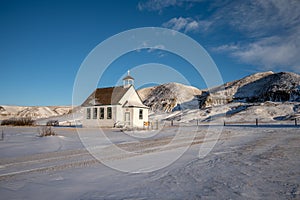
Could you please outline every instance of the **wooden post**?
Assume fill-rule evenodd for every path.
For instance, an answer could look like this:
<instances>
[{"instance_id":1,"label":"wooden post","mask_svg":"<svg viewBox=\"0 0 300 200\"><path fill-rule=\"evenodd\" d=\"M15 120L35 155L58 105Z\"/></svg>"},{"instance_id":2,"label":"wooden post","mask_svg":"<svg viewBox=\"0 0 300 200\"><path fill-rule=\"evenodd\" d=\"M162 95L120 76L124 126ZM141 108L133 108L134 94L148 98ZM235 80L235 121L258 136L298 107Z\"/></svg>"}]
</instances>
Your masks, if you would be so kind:
<instances>
[{"instance_id":1,"label":"wooden post","mask_svg":"<svg viewBox=\"0 0 300 200\"><path fill-rule=\"evenodd\" d=\"M297 126L297 118L295 118L295 126Z\"/></svg>"},{"instance_id":2,"label":"wooden post","mask_svg":"<svg viewBox=\"0 0 300 200\"><path fill-rule=\"evenodd\" d=\"M171 120L171 126L173 126L173 120Z\"/></svg>"},{"instance_id":3,"label":"wooden post","mask_svg":"<svg viewBox=\"0 0 300 200\"><path fill-rule=\"evenodd\" d=\"M4 139L4 132L2 128L1 138L2 142Z\"/></svg>"},{"instance_id":4,"label":"wooden post","mask_svg":"<svg viewBox=\"0 0 300 200\"><path fill-rule=\"evenodd\" d=\"M258 119L256 117L256 126L258 126Z\"/></svg>"}]
</instances>

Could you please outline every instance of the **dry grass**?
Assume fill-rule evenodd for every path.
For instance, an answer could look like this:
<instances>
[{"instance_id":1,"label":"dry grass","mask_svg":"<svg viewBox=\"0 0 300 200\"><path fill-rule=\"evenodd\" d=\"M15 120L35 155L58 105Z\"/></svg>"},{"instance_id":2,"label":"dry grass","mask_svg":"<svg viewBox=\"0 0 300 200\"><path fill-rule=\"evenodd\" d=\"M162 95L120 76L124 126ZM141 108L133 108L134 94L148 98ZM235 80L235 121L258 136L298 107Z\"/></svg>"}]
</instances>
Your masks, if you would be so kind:
<instances>
[{"instance_id":1,"label":"dry grass","mask_svg":"<svg viewBox=\"0 0 300 200\"><path fill-rule=\"evenodd\" d=\"M34 120L33 120L29 117L25 117L27 118L14 118L3 120L1 123L1 125L5 125L18 126L30 126L34 125Z\"/></svg>"}]
</instances>

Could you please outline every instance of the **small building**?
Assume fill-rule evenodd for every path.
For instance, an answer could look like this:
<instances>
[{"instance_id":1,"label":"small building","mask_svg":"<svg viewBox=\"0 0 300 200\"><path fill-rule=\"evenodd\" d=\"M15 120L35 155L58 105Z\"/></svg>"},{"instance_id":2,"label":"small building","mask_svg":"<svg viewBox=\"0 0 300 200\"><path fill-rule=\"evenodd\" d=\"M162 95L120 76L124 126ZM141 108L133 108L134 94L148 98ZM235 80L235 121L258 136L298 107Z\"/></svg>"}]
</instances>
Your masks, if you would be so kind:
<instances>
[{"instance_id":1,"label":"small building","mask_svg":"<svg viewBox=\"0 0 300 200\"><path fill-rule=\"evenodd\" d=\"M134 87L134 78L129 75L129 70L127 76L123 80L123 86L112 87L104 88L98 88L86 99L82 105L84 112L83 120L82 123L83 127L119 127L140 128L144 128L144 122L148 122L148 114L149 108L143 104L141 99L136 91Z\"/></svg>"}]
</instances>

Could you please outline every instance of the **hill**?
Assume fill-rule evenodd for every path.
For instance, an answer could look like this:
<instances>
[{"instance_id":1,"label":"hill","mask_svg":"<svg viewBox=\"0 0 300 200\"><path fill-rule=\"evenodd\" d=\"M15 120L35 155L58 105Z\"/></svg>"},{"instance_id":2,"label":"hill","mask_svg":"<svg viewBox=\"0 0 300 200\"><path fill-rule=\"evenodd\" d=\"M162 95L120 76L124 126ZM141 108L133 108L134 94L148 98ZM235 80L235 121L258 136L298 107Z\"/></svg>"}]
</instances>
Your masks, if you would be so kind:
<instances>
[{"instance_id":1,"label":"hill","mask_svg":"<svg viewBox=\"0 0 300 200\"><path fill-rule=\"evenodd\" d=\"M169 83L153 87L144 88L137 91L143 102L146 106L150 107L152 111L161 111L170 112L174 110L179 110L184 108L197 109L198 107L198 101L196 97L197 95L201 95L202 91L192 86L187 86L182 84L176 83Z\"/></svg>"},{"instance_id":2,"label":"hill","mask_svg":"<svg viewBox=\"0 0 300 200\"><path fill-rule=\"evenodd\" d=\"M269 72L257 73L235 81L229 82L217 87L204 91L202 95L199 96L199 104L201 108L213 106L226 104L232 102L237 102L260 103L268 101L277 102L300 102L300 75L294 73L286 72L274 73L270 71Z\"/></svg>"},{"instance_id":3,"label":"hill","mask_svg":"<svg viewBox=\"0 0 300 200\"><path fill-rule=\"evenodd\" d=\"M70 106L9 106L3 105L1 106L0 107L0 118L1 120L11 118L20 118L29 117L33 119L47 118L57 116L68 114L72 112L72 107Z\"/></svg>"}]
</instances>

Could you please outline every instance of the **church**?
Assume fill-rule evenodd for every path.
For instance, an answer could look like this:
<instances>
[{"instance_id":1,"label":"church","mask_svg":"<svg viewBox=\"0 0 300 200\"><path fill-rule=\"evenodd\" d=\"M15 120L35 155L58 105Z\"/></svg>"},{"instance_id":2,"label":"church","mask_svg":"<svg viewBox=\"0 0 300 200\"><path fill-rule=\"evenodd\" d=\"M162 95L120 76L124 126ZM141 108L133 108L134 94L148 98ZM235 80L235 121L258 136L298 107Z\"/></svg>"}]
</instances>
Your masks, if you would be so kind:
<instances>
[{"instance_id":1,"label":"church","mask_svg":"<svg viewBox=\"0 0 300 200\"><path fill-rule=\"evenodd\" d=\"M123 85L114 87L102 88L98 88L86 99L82 105L84 117L83 115L82 127L103 127L111 128L116 127L139 128L143 128L145 123L143 122L148 122L148 114L149 108L143 104L141 99L136 91L134 87L134 78L131 76L129 70L127 76L123 80Z\"/></svg>"}]
</instances>

